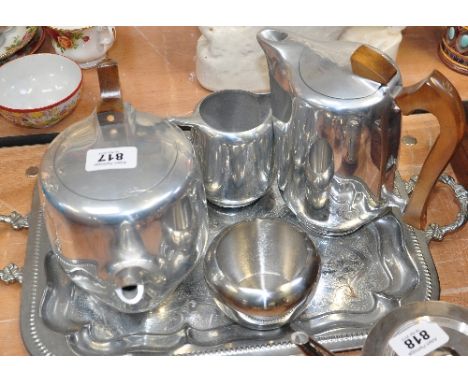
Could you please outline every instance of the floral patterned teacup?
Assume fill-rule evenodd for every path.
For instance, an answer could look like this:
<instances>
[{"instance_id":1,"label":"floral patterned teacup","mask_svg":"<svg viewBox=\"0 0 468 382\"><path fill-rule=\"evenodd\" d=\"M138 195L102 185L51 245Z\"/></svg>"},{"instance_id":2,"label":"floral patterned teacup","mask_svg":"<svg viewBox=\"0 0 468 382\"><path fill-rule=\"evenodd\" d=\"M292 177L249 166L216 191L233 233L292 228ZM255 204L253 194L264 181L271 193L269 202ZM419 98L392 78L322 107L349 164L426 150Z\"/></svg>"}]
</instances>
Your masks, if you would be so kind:
<instances>
[{"instance_id":1,"label":"floral patterned teacup","mask_svg":"<svg viewBox=\"0 0 468 382\"><path fill-rule=\"evenodd\" d=\"M113 44L116 36L116 32L114 27L104 26L92 26L90 27L48 27L48 31L52 38L52 44L57 54L59 54L69 58L76 62L81 68L86 69L94 67L106 57L106 54Z\"/></svg>"}]
</instances>

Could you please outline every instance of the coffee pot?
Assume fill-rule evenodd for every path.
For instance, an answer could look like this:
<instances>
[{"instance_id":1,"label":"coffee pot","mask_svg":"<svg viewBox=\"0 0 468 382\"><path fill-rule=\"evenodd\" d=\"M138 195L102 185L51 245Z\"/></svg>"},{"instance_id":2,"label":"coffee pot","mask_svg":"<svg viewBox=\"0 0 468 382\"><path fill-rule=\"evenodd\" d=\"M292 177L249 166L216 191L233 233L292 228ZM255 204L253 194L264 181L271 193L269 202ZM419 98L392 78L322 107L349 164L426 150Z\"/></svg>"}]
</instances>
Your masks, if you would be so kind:
<instances>
[{"instance_id":1,"label":"coffee pot","mask_svg":"<svg viewBox=\"0 0 468 382\"><path fill-rule=\"evenodd\" d=\"M463 135L465 120L463 105L455 88L441 73L434 71L428 78L413 86L403 88L400 72L394 61L383 53L368 46L350 42L324 42L305 40L276 29L263 29L256 37L266 56L269 69L272 114L275 139L275 158L278 171L278 184L285 202L307 228L326 235L342 235L350 233L384 213L390 207L398 206L404 211L403 220L420 229L425 225L426 205L429 193L454 152ZM394 181L401 131L401 117L419 109L429 111L439 119L440 134L426 159L411 197L407 203L394 194Z\"/></svg>"},{"instance_id":2,"label":"coffee pot","mask_svg":"<svg viewBox=\"0 0 468 382\"><path fill-rule=\"evenodd\" d=\"M44 156L41 166L39 184L47 231L54 252L67 276L78 286L99 300L122 312L131 313L148 311L158 306L189 274L205 250L208 222L207 207L201 171L192 146L184 134L176 125L153 115L136 111L131 105L122 103L116 63L109 60L98 66L98 72L102 99L96 111L87 118L67 128L52 143Z\"/></svg>"}]
</instances>

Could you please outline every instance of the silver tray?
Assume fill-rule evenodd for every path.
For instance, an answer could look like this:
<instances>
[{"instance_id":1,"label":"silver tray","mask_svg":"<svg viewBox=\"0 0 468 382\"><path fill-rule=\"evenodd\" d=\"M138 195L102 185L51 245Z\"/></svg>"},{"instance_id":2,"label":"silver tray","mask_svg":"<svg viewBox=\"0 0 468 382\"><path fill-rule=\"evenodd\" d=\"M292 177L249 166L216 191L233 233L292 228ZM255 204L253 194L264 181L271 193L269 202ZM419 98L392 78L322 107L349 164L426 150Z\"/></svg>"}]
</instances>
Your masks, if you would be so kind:
<instances>
[{"instance_id":1,"label":"silver tray","mask_svg":"<svg viewBox=\"0 0 468 382\"><path fill-rule=\"evenodd\" d=\"M313 298L304 313L287 327L268 331L259 331L247 329L232 322L218 308L205 283L201 261L190 275L157 310L148 313L134 314L119 313L101 303L72 283L61 269L60 262L65 260L52 252L47 236L36 189L31 212L27 254L25 262L21 311L21 330L24 343L32 355L112 355L135 354L187 355L210 354L235 355L280 355L299 354L299 349L289 341L291 331L301 330L306 332L332 351L350 350L362 347L371 328L379 319L395 308L416 301L435 300L439 298L439 282L424 234L401 222L398 210L390 210L383 216L350 235L332 238L322 237L309 233L320 253L322 264L320 279ZM279 217L293 224L300 225L284 204L277 188L273 186L268 194L252 205L238 210L223 210L210 206L210 240L225 227L240 221L257 217ZM403 182L398 175L395 184L400 196L407 197Z\"/></svg>"}]
</instances>

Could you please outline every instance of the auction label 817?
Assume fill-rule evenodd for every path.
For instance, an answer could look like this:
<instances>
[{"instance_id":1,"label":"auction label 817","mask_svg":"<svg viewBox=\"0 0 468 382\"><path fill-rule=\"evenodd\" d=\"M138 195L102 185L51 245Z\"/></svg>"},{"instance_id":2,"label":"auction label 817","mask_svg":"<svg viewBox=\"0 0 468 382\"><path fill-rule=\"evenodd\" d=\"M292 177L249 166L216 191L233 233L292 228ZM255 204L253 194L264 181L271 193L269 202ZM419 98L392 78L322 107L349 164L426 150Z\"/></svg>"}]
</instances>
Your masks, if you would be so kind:
<instances>
[{"instance_id":1,"label":"auction label 817","mask_svg":"<svg viewBox=\"0 0 468 382\"><path fill-rule=\"evenodd\" d=\"M117 147L109 148L91 149L87 151L85 168L87 172L117 169L129 169L137 167L137 147Z\"/></svg>"}]
</instances>

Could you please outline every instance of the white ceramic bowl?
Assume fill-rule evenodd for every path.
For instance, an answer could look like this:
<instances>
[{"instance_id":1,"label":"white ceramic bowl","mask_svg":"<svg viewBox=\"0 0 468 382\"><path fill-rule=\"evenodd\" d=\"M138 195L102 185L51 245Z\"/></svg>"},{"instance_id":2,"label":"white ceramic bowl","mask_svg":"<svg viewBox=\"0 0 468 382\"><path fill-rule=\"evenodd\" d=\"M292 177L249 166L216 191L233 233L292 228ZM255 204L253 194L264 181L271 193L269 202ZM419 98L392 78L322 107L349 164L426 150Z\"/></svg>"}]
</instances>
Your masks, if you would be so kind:
<instances>
[{"instance_id":1,"label":"white ceramic bowl","mask_svg":"<svg viewBox=\"0 0 468 382\"><path fill-rule=\"evenodd\" d=\"M50 126L58 122L71 112L79 100L82 82L82 73L80 67L71 60L59 55L51 54L35 54L22 57L12 61L0 67L0 114L8 120L16 124L31 127L45 127Z\"/></svg>"}]
</instances>

